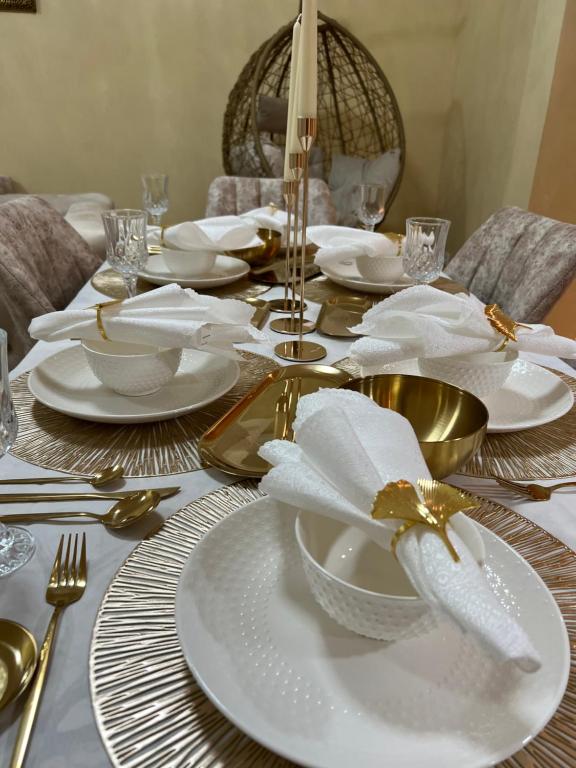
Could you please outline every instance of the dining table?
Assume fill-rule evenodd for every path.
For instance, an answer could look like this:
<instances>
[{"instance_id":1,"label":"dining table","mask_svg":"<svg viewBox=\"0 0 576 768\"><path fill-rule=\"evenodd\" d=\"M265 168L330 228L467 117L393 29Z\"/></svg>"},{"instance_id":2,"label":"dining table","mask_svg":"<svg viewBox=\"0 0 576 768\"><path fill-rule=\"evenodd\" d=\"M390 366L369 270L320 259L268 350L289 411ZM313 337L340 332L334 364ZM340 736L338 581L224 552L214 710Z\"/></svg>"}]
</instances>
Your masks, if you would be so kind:
<instances>
[{"instance_id":1,"label":"dining table","mask_svg":"<svg viewBox=\"0 0 576 768\"><path fill-rule=\"evenodd\" d=\"M106 589L125 560L150 529L150 521L145 519L124 530L111 531L96 522L40 523L30 526L36 541L36 551L30 562L9 577L0 580L0 617L21 623L33 633L38 643L42 641L52 610L45 600L45 589L60 536L65 533L83 531L87 533L88 583L83 599L63 614L43 697L26 763L29 768L101 768L111 764L98 730L91 702L89 675L89 655L94 623ZM499 487L493 480L454 474L448 482L502 504L533 521L572 549L576 548L576 489L555 492L549 501L539 502L517 496ZM130 478L124 481L124 487L135 490L163 486L179 485L181 489L178 494L161 502L156 514L166 518L201 496L240 479L213 469L201 469L171 476ZM18 701L0 713L0 766L8 766L23 702ZM41 469L9 454L0 459L0 477L21 478L43 475L63 476L58 473ZM74 342L63 341L54 343L38 342L11 373L14 378L33 368L48 356ZM350 346L350 339L326 337L314 332L306 340L319 340L328 352L321 364L329 365L346 357ZM239 348L274 358L279 365L290 364L274 356L274 345L286 338L266 328L269 342L243 345ZM87 282L69 306L83 308L107 300ZM568 374L574 371L567 363L555 358L522 354L532 361ZM283 287L275 286L259 297L266 300L283 296ZM56 491L83 489L79 486L46 485L37 490ZM322 305L308 301L307 317L315 320ZM109 501L90 502L89 511L104 512L109 506ZM56 511L56 503L36 503L32 511ZM6 513L26 510L25 505L15 504L2 508ZM63 510L86 509L86 504L67 502ZM5 485L1 492L21 491L23 486ZM551 485L555 480L538 480L544 485Z\"/></svg>"}]
</instances>

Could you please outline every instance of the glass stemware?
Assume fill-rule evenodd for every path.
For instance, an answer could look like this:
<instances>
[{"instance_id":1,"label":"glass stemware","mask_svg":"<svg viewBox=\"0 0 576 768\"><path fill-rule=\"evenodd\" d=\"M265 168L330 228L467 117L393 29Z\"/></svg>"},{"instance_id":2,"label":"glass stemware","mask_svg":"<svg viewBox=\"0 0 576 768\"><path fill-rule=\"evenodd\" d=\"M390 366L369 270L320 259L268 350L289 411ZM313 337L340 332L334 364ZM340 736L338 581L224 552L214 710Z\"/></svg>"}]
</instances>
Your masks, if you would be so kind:
<instances>
[{"instance_id":1,"label":"glass stemware","mask_svg":"<svg viewBox=\"0 0 576 768\"><path fill-rule=\"evenodd\" d=\"M16 439L18 430L18 422L10 390L7 348L8 344L6 332L0 328L0 457L10 450ZM35 543L31 534L25 529L7 526L0 522L0 577L9 575L26 563L32 556L35 550Z\"/></svg>"},{"instance_id":2,"label":"glass stemware","mask_svg":"<svg viewBox=\"0 0 576 768\"><path fill-rule=\"evenodd\" d=\"M369 231L374 231L376 225L383 220L385 212L385 190L383 186L375 184L362 184L358 186L359 194L359 199L358 216L362 222Z\"/></svg>"},{"instance_id":3,"label":"glass stemware","mask_svg":"<svg viewBox=\"0 0 576 768\"><path fill-rule=\"evenodd\" d=\"M136 295L137 273L143 268L148 257L146 236L147 216L146 211L131 209L119 209L102 212L102 216L106 237L106 252L108 263L122 275L129 298Z\"/></svg>"},{"instance_id":4,"label":"glass stemware","mask_svg":"<svg viewBox=\"0 0 576 768\"><path fill-rule=\"evenodd\" d=\"M414 217L406 219L406 240L403 261L404 271L419 283L429 283L435 280L441 275L444 265L446 241L451 221L437 218Z\"/></svg>"},{"instance_id":5,"label":"glass stemware","mask_svg":"<svg viewBox=\"0 0 576 768\"><path fill-rule=\"evenodd\" d=\"M143 208L151 215L152 224L161 227L162 216L167 212L169 204L168 197L168 176L165 174L156 173L152 174L143 174L141 177L143 189Z\"/></svg>"}]
</instances>

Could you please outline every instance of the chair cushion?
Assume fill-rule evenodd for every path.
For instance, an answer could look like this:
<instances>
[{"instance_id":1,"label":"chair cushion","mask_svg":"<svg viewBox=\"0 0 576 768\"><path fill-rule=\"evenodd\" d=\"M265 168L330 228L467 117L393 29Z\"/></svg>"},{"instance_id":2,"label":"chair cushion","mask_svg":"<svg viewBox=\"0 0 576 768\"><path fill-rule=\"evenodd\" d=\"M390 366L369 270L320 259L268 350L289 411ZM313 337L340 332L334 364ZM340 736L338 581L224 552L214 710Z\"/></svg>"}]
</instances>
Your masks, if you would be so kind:
<instances>
[{"instance_id":1,"label":"chair cushion","mask_svg":"<svg viewBox=\"0 0 576 768\"><path fill-rule=\"evenodd\" d=\"M400 171L400 149L392 149L371 160L358 157L334 154L328 183L338 215L338 224L346 226L354 226L358 220L357 212L359 203L359 193L356 186L363 183L383 185L387 199L395 183Z\"/></svg>"},{"instance_id":2,"label":"chair cushion","mask_svg":"<svg viewBox=\"0 0 576 768\"><path fill-rule=\"evenodd\" d=\"M27 331L30 321L37 315L66 307L103 260L96 255L82 238L50 204L36 197L27 195L18 199L0 204L0 316L7 327L9 342L9 355L10 367L14 366L33 345Z\"/></svg>"}]
</instances>

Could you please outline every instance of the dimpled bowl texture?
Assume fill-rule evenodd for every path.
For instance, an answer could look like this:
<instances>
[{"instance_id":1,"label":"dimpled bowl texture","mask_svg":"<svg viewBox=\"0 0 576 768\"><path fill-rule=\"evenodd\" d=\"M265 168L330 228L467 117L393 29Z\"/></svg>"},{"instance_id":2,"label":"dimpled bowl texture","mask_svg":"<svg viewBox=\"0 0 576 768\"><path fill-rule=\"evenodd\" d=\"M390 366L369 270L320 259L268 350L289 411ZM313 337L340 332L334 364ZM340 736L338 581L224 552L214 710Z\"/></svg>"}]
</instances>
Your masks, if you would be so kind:
<instances>
[{"instance_id":1,"label":"dimpled bowl texture","mask_svg":"<svg viewBox=\"0 0 576 768\"><path fill-rule=\"evenodd\" d=\"M513 350L506 350L499 352L495 352L431 358L422 358L418 360L419 369L423 376L447 382L468 391L480 398L495 392L503 386L510 373L518 357L518 353Z\"/></svg>"},{"instance_id":2,"label":"dimpled bowl texture","mask_svg":"<svg viewBox=\"0 0 576 768\"><path fill-rule=\"evenodd\" d=\"M356 262L357 269L361 276L368 280L376 282L396 281L404 275L404 271L402 258L398 257L374 256L373 257L364 255L357 257Z\"/></svg>"},{"instance_id":3,"label":"dimpled bowl texture","mask_svg":"<svg viewBox=\"0 0 576 768\"><path fill-rule=\"evenodd\" d=\"M122 395L133 396L147 395L156 392L172 380L179 367L182 353L182 349L164 348L108 341L83 341L82 346L89 366L96 377L101 383Z\"/></svg>"},{"instance_id":4,"label":"dimpled bowl texture","mask_svg":"<svg viewBox=\"0 0 576 768\"><path fill-rule=\"evenodd\" d=\"M331 618L344 627L361 635L378 640L393 641L415 637L432 629L436 624L433 614L425 602L418 597L403 570L393 555L370 540L362 531L321 515L300 511L295 524L295 534L301 555L304 572L311 591L318 603Z\"/></svg>"}]
</instances>

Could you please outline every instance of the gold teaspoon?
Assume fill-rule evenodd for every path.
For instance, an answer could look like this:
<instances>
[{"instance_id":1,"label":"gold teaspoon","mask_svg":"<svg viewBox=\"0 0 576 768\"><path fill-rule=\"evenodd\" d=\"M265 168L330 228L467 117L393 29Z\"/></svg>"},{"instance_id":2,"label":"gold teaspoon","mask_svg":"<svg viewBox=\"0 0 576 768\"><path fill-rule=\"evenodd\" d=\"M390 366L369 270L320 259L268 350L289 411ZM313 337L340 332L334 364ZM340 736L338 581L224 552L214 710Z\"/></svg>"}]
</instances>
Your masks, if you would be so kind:
<instances>
[{"instance_id":1,"label":"gold teaspoon","mask_svg":"<svg viewBox=\"0 0 576 768\"><path fill-rule=\"evenodd\" d=\"M22 484L83 483L91 484L94 487L101 487L123 477L124 473L123 465L117 464L106 468L89 476L49 477L32 478L4 479L0 479L0 485L9 484L17 485Z\"/></svg>"}]
</instances>

